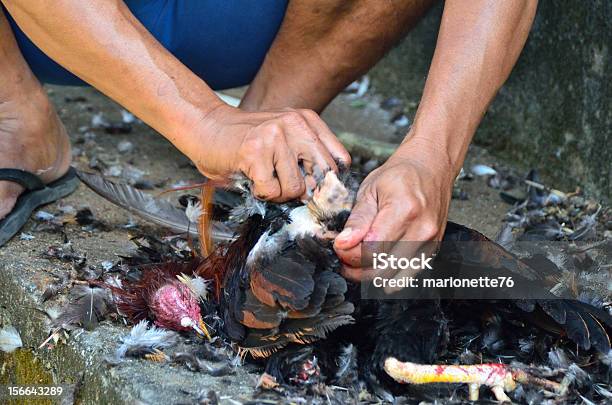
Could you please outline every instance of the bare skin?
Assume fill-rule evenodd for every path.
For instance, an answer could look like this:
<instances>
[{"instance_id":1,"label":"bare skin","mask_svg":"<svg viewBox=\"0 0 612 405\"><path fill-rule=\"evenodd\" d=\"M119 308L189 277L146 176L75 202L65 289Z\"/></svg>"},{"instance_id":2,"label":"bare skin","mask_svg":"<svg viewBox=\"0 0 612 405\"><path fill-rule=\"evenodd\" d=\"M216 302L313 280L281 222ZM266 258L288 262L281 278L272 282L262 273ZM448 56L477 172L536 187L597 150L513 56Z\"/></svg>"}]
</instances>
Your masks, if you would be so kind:
<instances>
[{"instance_id":1,"label":"bare skin","mask_svg":"<svg viewBox=\"0 0 612 405\"><path fill-rule=\"evenodd\" d=\"M48 183L61 177L68 169L71 157L69 140L67 134L45 92L23 59L13 38L7 21L0 10L0 152L0 167L17 168L35 173ZM11 182L0 181L0 218L4 217L12 208L17 198L23 190L21 186Z\"/></svg>"}]
</instances>

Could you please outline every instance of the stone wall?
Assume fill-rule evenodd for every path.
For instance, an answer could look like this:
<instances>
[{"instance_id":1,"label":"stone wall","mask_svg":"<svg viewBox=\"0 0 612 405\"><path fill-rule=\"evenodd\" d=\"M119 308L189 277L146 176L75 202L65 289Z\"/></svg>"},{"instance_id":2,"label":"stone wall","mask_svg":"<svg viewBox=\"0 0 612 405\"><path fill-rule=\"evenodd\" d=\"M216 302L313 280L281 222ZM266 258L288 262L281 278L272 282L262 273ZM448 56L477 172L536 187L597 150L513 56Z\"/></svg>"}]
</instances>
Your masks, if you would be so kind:
<instances>
[{"instance_id":1,"label":"stone wall","mask_svg":"<svg viewBox=\"0 0 612 405\"><path fill-rule=\"evenodd\" d=\"M535 21L525 48L509 79L490 107L476 135L476 143L486 147L502 158L511 159L526 167L537 167L557 186L570 190L579 185L598 198L610 201L612 193L612 148L610 98L609 46L612 42L612 2L604 0L542 0L539 4ZM443 4L438 3L398 47L393 50L372 72L373 82L376 89L384 94L400 96L408 101L413 113L421 93L435 44Z\"/></svg>"}]
</instances>

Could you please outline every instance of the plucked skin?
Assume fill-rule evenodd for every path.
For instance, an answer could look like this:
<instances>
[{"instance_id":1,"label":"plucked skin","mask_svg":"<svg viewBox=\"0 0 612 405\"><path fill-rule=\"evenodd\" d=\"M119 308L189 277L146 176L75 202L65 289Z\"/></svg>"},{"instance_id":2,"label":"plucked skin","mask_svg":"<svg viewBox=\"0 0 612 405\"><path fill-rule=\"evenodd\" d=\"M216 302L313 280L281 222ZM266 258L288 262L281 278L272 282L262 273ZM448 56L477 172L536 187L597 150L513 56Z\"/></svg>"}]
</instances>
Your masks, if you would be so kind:
<instances>
[{"instance_id":1,"label":"plucked skin","mask_svg":"<svg viewBox=\"0 0 612 405\"><path fill-rule=\"evenodd\" d=\"M144 267L142 276L138 281L124 284L122 288L112 287L113 293L118 301L117 306L120 312L126 315L131 322L136 323L144 319L152 320L157 326L178 331L185 331L194 330L194 326L199 326L201 321L201 312L198 299L187 286L179 281L176 277L182 274L193 274L201 263L199 259L195 259L190 262L184 263L174 263L172 262Z\"/></svg>"},{"instance_id":2,"label":"plucked skin","mask_svg":"<svg viewBox=\"0 0 612 405\"><path fill-rule=\"evenodd\" d=\"M154 321L157 326L173 330L186 331L193 329L192 325L198 325L201 318L200 307L197 299L188 287L179 281L172 280L155 291L149 298L150 311L156 316ZM185 322L186 318L192 322Z\"/></svg>"}]
</instances>

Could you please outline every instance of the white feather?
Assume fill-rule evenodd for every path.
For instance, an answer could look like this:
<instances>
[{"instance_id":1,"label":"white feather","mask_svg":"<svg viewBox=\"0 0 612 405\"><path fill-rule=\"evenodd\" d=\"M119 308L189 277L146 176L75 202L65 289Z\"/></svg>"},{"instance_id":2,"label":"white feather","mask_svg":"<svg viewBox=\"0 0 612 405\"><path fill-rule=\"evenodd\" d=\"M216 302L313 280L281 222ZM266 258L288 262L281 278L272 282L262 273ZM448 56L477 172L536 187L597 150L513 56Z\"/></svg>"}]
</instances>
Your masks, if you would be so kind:
<instances>
[{"instance_id":1,"label":"white feather","mask_svg":"<svg viewBox=\"0 0 612 405\"><path fill-rule=\"evenodd\" d=\"M121 339L122 343L120 347L117 350L117 357L120 358L124 357L127 351L147 348L154 349L162 349L173 346L177 341L177 334L178 333L160 328L153 325L149 328L147 320L142 320L131 329L130 334Z\"/></svg>"},{"instance_id":2,"label":"white feather","mask_svg":"<svg viewBox=\"0 0 612 405\"><path fill-rule=\"evenodd\" d=\"M314 235L322 231L321 225L316 222L306 206L301 206L292 210L289 214L290 222L285 224L278 231L271 233L270 229L266 230L260 237L249 253L247 260L247 267L258 261L268 259L276 255L288 240L295 240L297 237L307 235Z\"/></svg>"},{"instance_id":3,"label":"white feather","mask_svg":"<svg viewBox=\"0 0 612 405\"><path fill-rule=\"evenodd\" d=\"M14 326L6 326L0 330L0 350L8 353L12 352L18 348L23 347L23 344L19 333Z\"/></svg>"},{"instance_id":4,"label":"white feather","mask_svg":"<svg viewBox=\"0 0 612 405\"><path fill-rule=\"evenodd\" d=\"M202 205L199 201L195 203L194 202L190 200L185 210L185 214L189 220L190 222L195 224L199 223L200 217L202 214Z\"/></svg>"},{"instance_id":5,"label":"white feather","mask_svg":"<svg viewBox=\"0 0 612 405\"><path fill-rule=\"evenodd\" d=\"M313 216L307 206L301 206L292 210L289 215L291 222L286 226L289 233L289 238L292 240L299 236L310 235L308 236L316 235L317 233L322 231L322 227Z\"/></svg>"},{"instance_id":6,"label":"white feather","mask_svg":"<svg viewBox=\"0 0 612 405\"><path fill-rule=\"evenodd\" d=\"M177 279L188 287L193 294L204 302L207 298L210 285L210 281L198 276L192 278L185 274L177 275Z\"/></svg>"},{"instance_id":7,"label":"white feather","mask_svg":"<svg viewBox=\"0 0 612 405\"><path fill-rule=\"evenodd\" d=\"M274 255L282 246L288 237L288 233L286 229L286 224L279 230L271 235L269 229L262 234L247 256L247 266L251 266L257 261L266 259Z\"/></svg>"},{"instance_id":8,"label":"white feather","mask_svg":"<svg viewBox=\"0 0 612 405\"><path fill-rule=\"evenodd\" d=\"M497 174L496 170L488 166L482 164L479 164L472 166L471 170L474 175L479 176L488 176Z\"/></svg>"},{"instance_id":9,"label":"white feather","mask_svg":"<svg viewBox=\"0 0 612 405\"><path fill-rule=\"evenodd\" d=\"M107 284L116 288L122 289L123 288L122 284L122 280L116 275L112 275L114 276L109 276L109 277L105 279L105 281Z\"/></svg>"},{"instance_id":10,"label":"white feather","mask_svg":"<svg viewBox=\"0 0 612 405\"><path fill-rule=\"evenodd\" d=\"M245 188L241 186L241 183L236 183L236 188L242 191L245 200L239 205L232 208L229 216L230 220L235 222L240 223L255 215L259 215L263 218L265 216L266 208L266 202L259 200L251 194L250 188Z\"/></svg>"}]
</instances>

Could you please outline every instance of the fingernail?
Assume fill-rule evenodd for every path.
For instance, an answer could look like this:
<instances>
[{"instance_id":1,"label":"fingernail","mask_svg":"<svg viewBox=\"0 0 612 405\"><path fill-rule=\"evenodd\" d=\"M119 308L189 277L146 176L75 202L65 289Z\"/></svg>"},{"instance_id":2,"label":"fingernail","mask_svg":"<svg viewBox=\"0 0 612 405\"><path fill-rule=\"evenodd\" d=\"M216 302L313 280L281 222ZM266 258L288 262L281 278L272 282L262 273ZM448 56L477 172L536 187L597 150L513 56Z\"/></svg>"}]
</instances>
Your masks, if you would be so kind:
<instances>
[{"instance_id":1,"label":"fingernail","mask_svg":"<svg viewBox=\"0 0 612 405\"><path fill-rule=\"evenodd\" d=\"M338 233L337 239L345 239L349 238L352 232L352 230L350 227L346 227L339 235Z\"/></svg>"}]
</instances>

